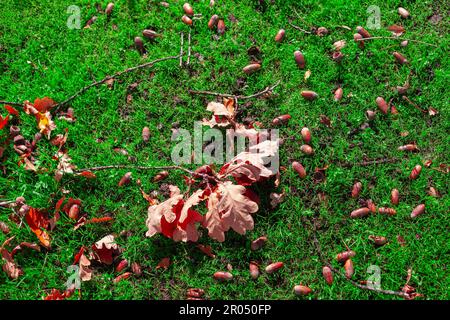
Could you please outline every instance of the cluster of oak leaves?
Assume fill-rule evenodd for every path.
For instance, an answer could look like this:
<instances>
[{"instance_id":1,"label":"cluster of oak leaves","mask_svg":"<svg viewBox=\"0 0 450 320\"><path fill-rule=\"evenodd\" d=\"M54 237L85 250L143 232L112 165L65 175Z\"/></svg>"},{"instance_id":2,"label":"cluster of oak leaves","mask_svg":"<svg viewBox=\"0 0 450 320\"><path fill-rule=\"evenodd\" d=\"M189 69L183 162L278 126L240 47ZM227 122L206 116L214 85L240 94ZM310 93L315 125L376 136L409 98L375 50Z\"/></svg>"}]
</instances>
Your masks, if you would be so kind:
<instances>
[{"instance_id":1,"label":"cluster of oak leaves","mask_svg":"<svg viewBox=\"0 0 450 320\"><path fill-rule=\"evenodd\" d=\"M150 237L158 233L177 241L197 241L199 237L198 226L206 228L210 237L221 242L225 240L225 232L232 229L241 235L254 228L252 214L258 211L259 197L250 189L251 185L276 176L275 185L279 184L279 173L265 167L264 162L266 157L273 157L278 151L279 141L267 140L267 136L250 125L246 126L235 121L235 100L224 98L222 103L210 102L206 109L214 113L211 120L203 120L204 125L222 127L232 126L235 130L234 135L248 138L257 143L248 150L239 154L216 172L210 165L201 166L189 177L185 176L185 182L188 186L188 191L183 194L177 186L169 185L170 196L166 201L161 202L141 190L144 197L149 203L147 223L148 230L146 235ZM0 160L4 155L5 149L12 144L15 151L20 157L19 165L23 165L26 170L40 172L44 170L36 166L37 142L44 137L57 148L53 159L58 162L54 177L59 182L64 174L76 175L89 179L95 179L96 175L89 171L77 172L65 147L68 136L68 130L51 138L51 134L55 127L50 111L56 104L50 97L24 103L24 113L35 117L39 131L31 142L20 135L20 129L17 125L20 121L19 111L9 106L5 106L8 116L0 118L0 130L6 132L6 137L0 146ZM88 219L87 214L82 214L81 200L63 197L49 208L41 209L30 207L22 196L7 204L13 211L9 218L19 226L24 220L44 248L51 249L51 238L49 232L53 231L62 212L75 221L75 230L89 223L101 223L114 220L110 217L105 217ZM80 281L91 281L93 267L116 264L115 269L119 272L129 266L126 260L117 261L123 250L115 243L114 235L108 235L92 245L89 249L83 246L75 256L73 264L78 266ZM8 249L15 238L11 237L4 242L0 249L3 263L2 268L11 279L16 279L24 273L14 260L14 256L25 248L40 251L40 246L34 243L22 242L10 251ZM73 295L75 287L62 292L55 289L44 299L63 299ZM131 266L132 272L121 273L113 282L127 278L134 274L141 275L140 266L135 262ZM58 113L59 119L75 122L74 111L70 108L65 112ZM204 216L195 210L202 203L206 204L207 212ZM10 233L6 223L0 221L0 228L6 234ZM200 250L208 255L212 255L210 248L199 245ZM157 267L165 268L170 262L164 258ZM124 184L123 177L118 185ZM54 211L50 219L50 211Z\"/></svg>"}]
</instances>

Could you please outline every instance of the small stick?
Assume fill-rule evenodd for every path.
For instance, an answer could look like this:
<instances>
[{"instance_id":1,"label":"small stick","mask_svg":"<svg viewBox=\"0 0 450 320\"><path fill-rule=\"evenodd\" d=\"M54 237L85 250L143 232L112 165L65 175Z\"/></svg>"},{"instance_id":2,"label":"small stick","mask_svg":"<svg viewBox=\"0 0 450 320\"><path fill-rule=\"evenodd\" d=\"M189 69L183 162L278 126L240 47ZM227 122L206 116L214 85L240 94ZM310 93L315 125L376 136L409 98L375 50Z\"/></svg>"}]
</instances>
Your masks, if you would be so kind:
<instances>
[{"instance_id":1,"label":"small stick","mask_svg":"<svg viewBox=\"0 0 450 320\"><path fill-rule=\"evenodd\" d=\"M406 101L411 105L415 107L417 109L423 113L427 113L427 111L422 109L416 104L410 100L407 96L402 96L402 99Z\"/></svg>"},{"instance_id":2,"label":"small stick","mask_svg":"<svg viewBox=\"0 0 450 320\"><path fill-rule=\"evenodd\" d=\"M55 111L58 111L60 107L64 106L65 105L71 101L91 88L102 84L109 80L120 76L124 74L128 73L144 68L151 66L159 62L178 58L178 56L170 56L151 61L137 66L128 68L122 71L116 73L110 76L107 76L103 79L99 81L94 82L84 87L73 95L57 105Z\"/></svg>"},{"instance_id":3,"label":"small stick","mask_svg":"<svg viewBox=\"0 0 450 320\"><path fill-rule=\"evenodd\" d=\"M389 163L394 163L400 161L396 158L385 158L383 159L379 159L367 161L365 161L357 163L347 162L342 164L341 166L347 168L349 168L355 166L366 166L378 164Z\"/></svg>"},{"instance_id":4,"label":"small stick","mask_svg":"<svg viewBox=\"0 0 450 320\"><path fill-rule=\"evenodd\" d=\"M254 94L248 96L227 94L219 93L218 92L206 91L200 90L202 91L193 90L189 89L189 93L191 94L204 95L211 95L215 96L222 97L234 98L238 100L246 100L258 97L272 91L276 87L280 84L281 80L278 80L274 85L267 87L263 90Z\"/></svg>"},{"instance_id":5,"label":"small stick","mask_svg":"<svg viewBox=\"0 0 450 320\"><path fill-rule=\"evenodd\" d=\"M184 38L184 34L185 33L181 32L180 43L180 56L179 54L180 59L179 66L182 67L183 62L182 60L183 56L183 52Z\"/></svg>"},{"instance_id":6,"label":"small stick","mask_svg":"<svg viewBox=\"0 0 450 320\"><path fill-rule=\"evenodd\" d=\"M311 34L312 32L305 30L297 26L292 24L292 23L289 22L289 25L293 28L297 30L301 31L308 34Z\"/></svg>"},{"instance_id":7,"label":"small stick","mask_svg":"<svg viewBox=\"0 0 450 320\"><path fill-rule=\"evenodd\" d=\"M125 169L146 170L181 170L186 172L190 174L193 174L194 172L185 168L178 166L144 166L122 165L108 165L106 166L99 166L87 168L79 169L75 170L74 173L79 173L87 171L99 171L113 169Z\"/></svg>"},{"instance_id":8,"label":"small stick","mask_svg":"<svg viewBox=\"0 0 450 320\"><path fill-rule=\"evenodd\" d=\"M188 41L188 52L187 63L185 64L189 65L190 64L191 48L191 28L189 28Z\"/></svg>"},{"instance_id":9,"label":"small stick","mask_svg":"<svg viewBox=\"0 0 450 320\"><path fill-rule=\"evenodd\" d=\"M7 105L16 106L20 107L24 105L23 103L15 102L4 101L0 101L0 105Z\"/></svg>"},{"instance_id":10,"label":"small stick","mask_svg":"<svg viewBox=\"0 0 450 320\"><path fill-rule=\"evenodd\" d=\"M406 39L404 38L394 37L376 36L374 37L364 38L358 39L355 41L360 41L376 39L392 39L397 40L414 42L423 44L435 47L439 47L440 46L436 45L421 41L417 40Z\"/></svg>"}]
</instances>

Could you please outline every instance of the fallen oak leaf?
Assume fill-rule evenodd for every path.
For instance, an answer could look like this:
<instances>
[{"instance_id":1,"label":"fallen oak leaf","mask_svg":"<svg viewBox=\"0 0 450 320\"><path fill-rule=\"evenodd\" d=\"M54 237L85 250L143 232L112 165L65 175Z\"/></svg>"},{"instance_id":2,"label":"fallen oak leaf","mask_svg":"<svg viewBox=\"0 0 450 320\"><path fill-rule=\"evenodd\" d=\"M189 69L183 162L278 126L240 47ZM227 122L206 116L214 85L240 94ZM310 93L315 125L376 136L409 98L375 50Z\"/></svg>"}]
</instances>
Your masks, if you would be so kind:
<instances>
[{"instance_id":1,"label":"fallen oak leaf","mask_svg":"<svg viewBox=\"0 0 450 320\"><path fill-rule=\"evenodd\" d=\"M0 249L0 253L3 261L4 261L4 263L2 267L3 271L12 279L14 280L18 278L19 276L23 275L23 271L17 266L10 253L2 246Z\"/></svg>"},{"instance_id":2,"label":"fallen oak leaf","mask_svg":"<svg viewBox=\"0 0 450 320\"><path fill-rule=\"evenodd\" d=\"M170 266L171 263L170 258L166 257L167 258L162 258L155 268L156 270L161 268L166 269Z\"/></svg>"},{"instance_id":3,"label":"fallen oak leaf","mask_svg":"<svg viewBox=\"0 0 450 320\"><path fill-rule=\"evenodd\" d=\"M49 222L46 211L30 207L25 216L25 219L31 230L36 235L43 246L48 249L50 248L50 237L48 233L42 229L47 229L49 225Z\"/></svg>"},{"instance_id":4,"label":"fallen oak leaf","mask_svg":"<svg viewBox=\"0 0 450 320\"><path fill-rule=\"evenodd\" d=\"M40 252L41 250L40 246L34 243L24 242L22 242L13 249L10 254L11 254L11 257L14 258L14 255L18 252L23 250L23 248L27 248Z\"/></svg>"},{"instance_id":5,"label":"fallen oak leaf","mask_svg":"<svg viewBox=\"0 0 450 320\"><path fill-rule=\"evenodd\" d=\"M208 256L214 259L215 257L216 259L216 254L215 256L212 252L212 247L208 245L208 246L200 244L197 245L197 246L200 251L201 251Z\"/></svg>"}]
</instances>

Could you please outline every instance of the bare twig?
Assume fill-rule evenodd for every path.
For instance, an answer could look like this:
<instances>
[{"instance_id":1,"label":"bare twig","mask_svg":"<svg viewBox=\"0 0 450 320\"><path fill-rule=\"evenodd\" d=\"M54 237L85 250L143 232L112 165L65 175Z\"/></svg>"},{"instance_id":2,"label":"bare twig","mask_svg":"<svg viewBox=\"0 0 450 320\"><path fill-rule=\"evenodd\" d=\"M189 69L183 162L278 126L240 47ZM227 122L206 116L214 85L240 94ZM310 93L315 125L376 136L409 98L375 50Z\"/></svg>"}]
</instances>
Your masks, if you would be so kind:
<instances>
[{"instance_id":1,"label":"bare twig","mask_svg":"<svg viewBox=\"0 0 450 320\"><path fill-rule=\"evenodd\" d=\"M15 102L4 101L0 101L0 105L4 105L17 106L19 107L24 105L23 103Z\"/></svg>"},{"instance_id":2,"label":"bare twig","mask_svg":"<svg viewBox=\"0 0 450 320\"><path fill-rule=\"evenodd\" d=\"M363 161L358 163L348 162L342 163L341 166L345 168L349 168L355 166L367 166L379 164L388 163L394 163L399 161L399 159L395 158L385 158L381 159L377 159L375 160Z\"/></svg>"},{"instance_id":3,"label":"bare twig","mask_svg":"<svg viewBox=\"0 0 450 320\"><path fill-rule=\"evenodd\" d=\"M439 47L440 46L436 45L421 41L417 40L408 39L396 37L392 36L393 37L379 36L374 36L376 37L372 37L357 39L357 41L371 40L374 39L386 39L406 41L410 42L414 42L423 44L435 47Z\"/></svg>"},{"instance_id":4,"label":"bare twig","mask_svg":"<svg viewBox=\"0 0 450 320\"><path fill-rule=\"evenodd\" d=\"M100 166L92 167L88 168L78 169L73 172L78 173L79 173L87 171L91 172L95 171L99 171L113 169L125 169L146 170L179 170L183 171L192 175L194 172L188 169L178 166L145 166L123 165L108 165L106 166Z\"/></svg>"},{"instance_id":5,"label":"bare twig","mask_svg":"<svg viewBox=\"0 0 450 320\"><path fill-rule=\"evenodd\" d=\"M247 96L239 95L225 94L216 92L199 90L201 91L195 90L190 90L189 88L189 92L190 94L203 95L211 95L219 97L224 97L233 98L237 100L246 100L258 97L270 92L274 90L273 89L279 85L281 81L279 79L274 85L267 87L263 90L254 94Z\"/></svg>"},{"instance_id":6,"label":"bare twig","mask_svg":"<svg viewBox=\"0 0 450 320\"><path fill-rule=\"evenodd\" d=\"M179 66L182 67L183 61L182 62L183 54L184 37L184 33L182 31L180 34L180 52L179 57L180 59Z\"/></svg>"},{"instance_id":7,"label":"bare twig","mask_svg":"<svg viewBox=\"0 0 450 320\"><path fill-rule=\"evenodd\" d=\"M402 96L402 99L406 101L411 105L415 107L417 109L423 113L425 113L426 114L427 112L428 111L424 110L421 108L407 97L408 96Z\"/></svg>"},{"instance_id":8,"label":"bare twig","mask_svg":"<svg viewBox=\"0 0 450 320\"><path fill-rule=\"evenodd\" d=\"M190 64L191 48L191 28L189 28L188 39L188 50L187 63L185 64L189 65Z\"/></svg>"},{"instance_id":9,"label":"bare twig","mask_svg":"<svg viewBox=\"0 0 450 320\"><path fill-rule=\"evenodd\" d=\"M305 30L297 26L292 24L292 23L289 22L289 25L293 28L307 34L311 34L312 32Z\"/></svg>"},{"instance_id":10,"label":"bare twig","mask_svg":"<svg viewBox=\"0 0 450 320\"><path fill-rule=\"evenodd\" d=\"M324 265L328 266L335 274L337 274L350 283L354 286L364 290L390 295L394 295L399 296L405 298L409 298L409 295L401 291L397 291L380 289L370 286L360 284L352 280L347 278L345 274L338 270L333 267L325 257L322 252L320 244L317 238L316 222L314 219L313 226L313 241L320 258Z\"/></svg>"},{"instance_id":11,"label":"bare twig","mask_svg":"<svg viewBox=\"0 0 450 320\"><path fill-rule=\"evenodd\" d=\"M152 66L155 64L163 61L176 59L180 56L170 56L151 61L137 66L128 68L122 71L116 73L110 76L107 76L103 79L99 81L96 81L84 87L73 95L57 105L55 111L58 111L60 107L64 106L71 101L91 88L102 84L109 80L116 78L124 74L128 73L144 68Z\"/></svg>"}]
</instances>

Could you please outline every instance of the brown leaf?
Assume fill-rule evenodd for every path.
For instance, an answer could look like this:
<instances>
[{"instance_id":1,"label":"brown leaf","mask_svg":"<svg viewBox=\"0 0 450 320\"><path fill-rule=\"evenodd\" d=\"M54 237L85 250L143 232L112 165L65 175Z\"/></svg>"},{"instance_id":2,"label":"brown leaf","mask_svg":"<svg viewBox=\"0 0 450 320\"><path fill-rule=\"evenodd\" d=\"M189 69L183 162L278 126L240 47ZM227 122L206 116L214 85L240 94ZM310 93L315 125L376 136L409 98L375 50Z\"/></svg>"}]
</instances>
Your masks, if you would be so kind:
<instances>
[{"instance_id":1,"label":"brown leaf","mask_svg":"<svg viewBox=\"0 0 450 320\"><path fill-rule=\"evenodd\" d=\"M166 258L161 259L159 263L157 264L156 269L161 269L159 268L167 269L170 265L171 263L170 258L166 257Z\"/></svg>"},{"instance_id":2,"label":"brown leaf","mask_svg":"<svg viewBox=\"0 0 450 320\"><path fill-rule=\"evenodd\" d=\"M197 246L200 251L201 251L208 256L215 259L216 255L214 255L212 251L212 247L208 245L207 246L200 244L197 245Z\"/></svg>"}]
</instances>

